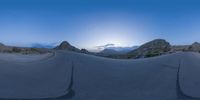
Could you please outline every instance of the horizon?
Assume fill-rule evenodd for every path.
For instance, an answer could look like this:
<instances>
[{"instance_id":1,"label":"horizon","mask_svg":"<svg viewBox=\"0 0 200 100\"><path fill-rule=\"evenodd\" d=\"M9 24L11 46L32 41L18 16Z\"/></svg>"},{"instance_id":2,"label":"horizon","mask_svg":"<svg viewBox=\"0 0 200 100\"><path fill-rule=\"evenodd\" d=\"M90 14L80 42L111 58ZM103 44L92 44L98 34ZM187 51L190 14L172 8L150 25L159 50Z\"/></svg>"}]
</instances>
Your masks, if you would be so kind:
<instances>
[{"instance_id":1,"label":"horizon","mask_svg":"<svg viewBox=\"0 0 200 100\"><path fill-rule=\"evenodd\" d=\"M170 44L172 46L189 46L194 44L195 43L199 43L200 45L200 42L197 42L195 41L190 44L172 44L168 41L164 39L155 39L151 40L140 45L126 46L117 46L114 44L107 44L94 47L93 49L81 48L76 47L76 46L74 47L80 49L78 50L84 49L88 50L90 52L100 52L104 50L109 49L116 51L127 51L125 50L129 51L134 50L138 48L143 45L152 41L159 40L164 40ZM63 42L65 42L65 41L62 41L62 42L58 43L60 42L46 44L38 43L34 43L29 46L24 46L8 45L0 42L0 44L7 46L16 47L21 47L36 48L43 48L52 49L58 46ZM74 46L74 45L70 43L67 40L66 42L67 42L72 46Z\"/></svg>"},{"instance_id":2,"label":"horizon","mask_svg":"<svg viewBox=\"0 0 200 100\"><path fill-rule=\"evenodd\" d=\"M73 1L72 0L66 1L62 0L58 1L52 0L45 0L41 1L37 0L17 0L19 1L11 0L0 1L0 42L1 42L7 45L18 46L32 46L33 44L52 45L54 46L58 44L63 41L67 41L74 46L78 48L85 48L89 50L94 49L99 46L110 44L114 44L114 46L127 47L141 45L149 41L160 38L167 40L170 44L175 45L189 45L195 42L200 42L199 25L200 19L199 8L200 1L196 0L187 0L177 1L179 0L171 1L172 0L165 1L161 1L155 0L151 1L145 0L138 1L120 0L115 1L111 0L92 1L88 0L83 1L79 0Z\"/></svg>"}]
</instances>

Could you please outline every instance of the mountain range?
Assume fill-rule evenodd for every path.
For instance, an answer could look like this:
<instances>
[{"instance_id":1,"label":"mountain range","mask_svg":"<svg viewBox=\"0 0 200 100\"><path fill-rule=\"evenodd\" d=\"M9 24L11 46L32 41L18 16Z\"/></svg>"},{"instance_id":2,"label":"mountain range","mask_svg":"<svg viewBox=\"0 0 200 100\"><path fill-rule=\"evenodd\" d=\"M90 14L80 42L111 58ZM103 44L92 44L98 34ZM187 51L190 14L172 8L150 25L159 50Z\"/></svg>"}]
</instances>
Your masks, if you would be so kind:
<instances>
[{"instance_id":1,"label":"mountain range","mask_svg":"<svg viewBox=\"0 0 200 100\"><path fill-rule=\"evenodd\" d=\"M91 52L86 49L79 49L72 45L66 41L64 41L59 45L55 47L51 46L46 46L38 44L34 45L36 46L31 48L19 47L7 46L1 43L0 44L0 52L13 53L13 52L18 53L28 54L33 53L42 53L49 52L53 50L65 50L70 51L87 54L98 56L106 57L110 58L127 59L133 59L150 57L157 56L165 54L173 53L182 51L183 52L200 52L200 43L196 42L190 45L172 45L167 41L163 39L155 39L140 46L126 47L116 47L112 45L112 46L105 47L102 51L97 53Z\"/></svg>"},{"instance_id":2,"label":"mountain range","mask_svg":"<svg viewBox=\"0 0 200 100\"><path fill-rule=\"evenodd\" d=\"M167 41L163 39L156 39L142 45L138 47L138 46L124 48L120 47L108 47L106 48L102 51L98 53L89 52L88 50L84 49L80 50L77 48L71 45L67 42L65 41L60 44L60 45L55 48L57 50L64 50L73 51L81 53L91 54L92 55L106 57L110 58L125 59L134 59L141 58L152 57L166 54L178 52L200 52L200 43L196 42L190 45L172 45Z\"/></svg>"}]
</instances>

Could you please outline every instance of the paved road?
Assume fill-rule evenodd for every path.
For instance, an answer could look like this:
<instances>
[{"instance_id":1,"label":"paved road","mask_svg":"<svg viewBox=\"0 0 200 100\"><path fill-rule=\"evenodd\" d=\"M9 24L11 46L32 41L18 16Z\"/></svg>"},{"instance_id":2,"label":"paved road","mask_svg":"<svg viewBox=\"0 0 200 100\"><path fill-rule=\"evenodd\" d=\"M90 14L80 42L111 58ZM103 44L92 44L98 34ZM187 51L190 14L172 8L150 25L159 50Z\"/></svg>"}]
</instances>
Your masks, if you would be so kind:
<instances>
[{"instance_id":1,"label":"paved road","mask_svg":"<svg viewBox=\"0 0 200 100\"><path fill-rule=\"evenodd\" d=\"M98 57L70 52L62 51L57 51L55 56L48 59L37 62L27 63L0 62L0 98L29 98L32 100L31 98L44 98L54 100L123 100L192 100L197 99L200 95L198 91L200 90L199 82L198 75L199 70L198 65L200 58L200 54L190 53L179 53L173 54L157 57L145 59L131 60L117 60Z\"/></svg>"},{"instance_id":2,"label":"paved road","mask_svg":"<svg viewBox=\"0 0 200 100\"><path fill-rule=\"evenodd\" d=\"M177 54L173 57L169 56L165 56L156 58L144 59L134 61L132 60L128 61L120 60L112 60L108 59L94 58L89 56L85 56L85 59L81 59L83 55L77 55L73 58L75 62L75 68L74 66L75 72L73 90L75 91L75 95L71 100L134 100L176 100L177 96L176 95L176 89L177 71L179 62L178 61L181 55ZM66 54L69 55L71 54ZM72 56L67 56L70 57Z\"/></svg>"},{"instance_id":3,"label":"paved road","mask_svg":"<svg viewBox=\"0 0 200 100\"><path fill-rule=\"evenodd\" d=\"M64 95L68 92L68 88L70 84L71 72L72 74L71 67L72 64L71 61L67 60L66 57L59 52L57 52L53 57L39 61L35 62L23 63L12 62L0 61L0 98L43 98L56 97Z\"/></svg>"},{"instance_id":4,"label":"paved road","mask_svg":"<svg viewBox=\"0 0 200 100\"><path fill-rule=\"evenodd\" d=\"M180 86L184 94L192 98L198 99L200 100L200 54L194 53L184 53L186 54L182 57L180 67L181 65L180 70L180 75L179 73L180 79L179 78L180 83Z\"/></svg>"}]
</instances>

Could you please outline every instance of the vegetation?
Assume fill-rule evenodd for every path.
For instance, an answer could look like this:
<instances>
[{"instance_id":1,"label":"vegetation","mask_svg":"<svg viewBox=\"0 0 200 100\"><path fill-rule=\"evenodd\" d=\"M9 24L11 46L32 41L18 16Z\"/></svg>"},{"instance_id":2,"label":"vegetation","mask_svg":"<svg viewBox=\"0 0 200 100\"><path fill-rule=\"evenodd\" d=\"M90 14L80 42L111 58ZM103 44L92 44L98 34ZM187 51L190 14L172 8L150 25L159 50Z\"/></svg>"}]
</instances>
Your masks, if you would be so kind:
<instances>
[{"instance_id":1,"label":"vegetation","mask_svg":"<svg viewBox=\"0 0 200 100\"><path fill-rule=\"evenodd\" d=\"M153 51L155 52L149 52L144 56L146 57L149 58L147 57L152 57L159 56L161 54L157 51Z\"/></svg>"},{"instance_id":2,"label":"vegetation","mask_svg":"<svg viewBox=\"0 0 200 100\"><path fill-rule=\"evenodd\" d=\"M20 51L22 50L16 47L13 47L12 51L18 53L22 52Z\"/></svg>"}]
</instances>

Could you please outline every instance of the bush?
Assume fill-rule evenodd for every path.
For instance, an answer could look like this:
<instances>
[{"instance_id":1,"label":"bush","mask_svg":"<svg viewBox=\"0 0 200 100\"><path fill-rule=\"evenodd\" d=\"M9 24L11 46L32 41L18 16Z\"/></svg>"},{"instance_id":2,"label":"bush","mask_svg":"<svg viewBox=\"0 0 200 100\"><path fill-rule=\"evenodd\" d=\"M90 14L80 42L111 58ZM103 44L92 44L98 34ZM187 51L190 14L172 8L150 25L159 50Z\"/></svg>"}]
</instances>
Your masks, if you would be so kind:
<instances>
[{"instance_id":1,"label":"bush","mask_svg":"<svg viewBox=\"0 0 200 100\"><path fill-rule=\"evenodd\" d=\"M12 51L17 53L21 52L21 49L16 47L13 47Z\"/></svg>"},{"instance_id":2,"label":"bush","mask_svg":"<svg viewBox=\"0 0 200 100\"><path fill-rule=\"evenodd\" d=\"M159 56L161 54L157 52L150 52L146 54L145 57L152 57Z\"/></svg>"}]
</instances>

